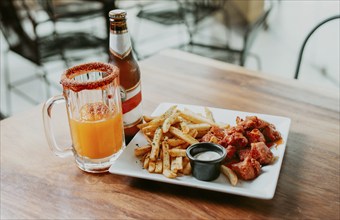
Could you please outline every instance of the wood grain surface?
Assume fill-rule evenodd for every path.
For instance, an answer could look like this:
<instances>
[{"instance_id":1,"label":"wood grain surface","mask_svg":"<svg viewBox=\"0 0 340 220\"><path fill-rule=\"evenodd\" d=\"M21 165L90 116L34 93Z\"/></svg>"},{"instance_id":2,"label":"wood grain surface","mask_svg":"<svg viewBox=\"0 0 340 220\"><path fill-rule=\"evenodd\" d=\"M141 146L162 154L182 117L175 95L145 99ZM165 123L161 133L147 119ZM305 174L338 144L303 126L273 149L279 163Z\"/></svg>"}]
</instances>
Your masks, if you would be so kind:
<instances>
[{"instance_id":1,"label":"wood grain surface","mask_svg":"<svg viewBox=\"0 0 340 220\"><path fill-rule=\"evenodd\" d=\"M180 186L110 174L90 174L83 172L76 167L73 157L59 158L53 155L48 146L44 135L41 112L41 105L10 118L1 121L1 219L95 219L186 219L190 218L209 219L262 219L269 218L292 219L298 218L303 219L339 219L339 90L323 89L321 92L298 81L273 78L235 66L178 51L169 50L140 62L142 77L143 105L145 114L150 114L159 103L166 102L201 105L243 111L283 116L291 118L292 122L275 196L272 200L262 200ZM66 139L68 131L65 115L56 110L54 114L61 122L57 122L59 137Z\"/></svg>"}]
</instances>

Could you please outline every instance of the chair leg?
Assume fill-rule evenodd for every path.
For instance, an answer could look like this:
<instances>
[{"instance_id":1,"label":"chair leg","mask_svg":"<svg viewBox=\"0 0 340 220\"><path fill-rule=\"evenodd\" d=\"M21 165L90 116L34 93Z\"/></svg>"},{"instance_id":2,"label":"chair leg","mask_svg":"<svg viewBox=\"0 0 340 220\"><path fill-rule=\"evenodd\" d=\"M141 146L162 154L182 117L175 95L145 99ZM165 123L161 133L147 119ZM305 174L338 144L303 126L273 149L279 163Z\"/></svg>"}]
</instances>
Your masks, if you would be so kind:
<instances>
[{"instance_id":1,"label":"chair leg","mask_svg":"<svg viewBox=\"0 0 340 220\"><path fill-rule=\"evenodd\" d=\"M8 61L8 57L9 49L4 53L4 73L5 73L4 77L6 88L5 92L7 108L7 114L10 115L11 115L12 111L11 92L11 88L12 86L10 80L9 65Z\"/></svg>"},{"instance_id":2,"label":"chair leg","mask_svg":"<svg viewBox=\"0 0 340 220\"><path fill-rule=\"evenodd\" d=\"M0 120L7 118L6 117L1 111L0 114Z\"/></svg>"},{"instance_id":3,"label":"chair leg","mask_svg":"<svg viewBox=\"0 0 340 220\"><path fill-rule=\"evenodd\" d=\"M246 38L245 36L243 40L244 44L243 47L240 52L240 61L239 59L240 66L244 66L245 64L247 54L248 48L248 40L247 35Z\"/></svg>"}]
</instances>

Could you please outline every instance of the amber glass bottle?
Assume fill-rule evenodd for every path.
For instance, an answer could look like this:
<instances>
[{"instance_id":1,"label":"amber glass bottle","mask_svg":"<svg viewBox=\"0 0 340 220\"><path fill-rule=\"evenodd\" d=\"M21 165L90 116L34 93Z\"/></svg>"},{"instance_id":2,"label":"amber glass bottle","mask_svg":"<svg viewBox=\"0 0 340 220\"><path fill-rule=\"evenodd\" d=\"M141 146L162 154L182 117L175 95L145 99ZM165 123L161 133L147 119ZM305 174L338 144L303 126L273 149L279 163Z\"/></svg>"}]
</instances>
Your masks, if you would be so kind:
<instances>
[{"instance_id":1,"label":"amber glass bottle","mask_svg":"<svg viewBox=\"0 0 340 220\"><path fill-rule=\"evenodd\" d=\"M120 68L120 85L124 123L124 127L126 143L130 142L132 138L138 131L137 125L142 123L142 111L141 80L139 67L133 55L131 42L127 27L126 18L126 12L123 10L113 10L109 12L110 26L110 43L109 62Z\"/></svg>"}]
</instances>

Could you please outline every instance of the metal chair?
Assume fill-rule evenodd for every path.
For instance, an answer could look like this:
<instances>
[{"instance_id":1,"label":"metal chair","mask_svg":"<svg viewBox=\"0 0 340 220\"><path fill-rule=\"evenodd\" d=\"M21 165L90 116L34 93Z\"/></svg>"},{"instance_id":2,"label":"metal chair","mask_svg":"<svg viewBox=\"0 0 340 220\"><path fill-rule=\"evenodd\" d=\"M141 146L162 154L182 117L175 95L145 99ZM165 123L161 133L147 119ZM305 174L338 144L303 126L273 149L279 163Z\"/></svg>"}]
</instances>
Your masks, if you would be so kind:
<instances>
[{"instance_id":1,"label":"metal chair","mask_svg":"<svg viewBox=\"0 0 340 220\"><path fill-rule=\"evenodd\" d=\"M109 35L109 28L110 22L109 24L108 14L110 10L116 9L115 0L72 0L74 1L66 0L57 0L59 1L51 0L38 0L48 15L55 25L59 22L77 23L84 21L90 21L96 18L102 18L105 20L106 28L106 34L107 40Z\"/></svg>"},{"instance_id":2,"label":"metal chair","mask_svg":"<svg viewBox=\"0 0 340 220\"><path fill-rule=\"evenodd\" d=\"M195 46L230 52L230 54L235 54L239 55L238 63L244 67L250 48L257 34L261 27L266 26L266 22L272 7L271 3L257 19L256 21L248 24L242 24L242 35L243 46L240 48L236 48L228 45L228 43L224 46L220 46L198 42L194 42L194 36L200 31L198 27L203 20L214 15L216 12L223 12L223 22L227 29L231 30L235 30L230 21L232 19L227 8L231 11L237 11L230 2L225 0L201 0L197 1L193 0L176 0L178 7L172 9L168 8L164 8L149 10L145 7L140 7L140 11L136 16L166 25L183 24L185 25L189 36L189 42L178 46L181 48L188 46ZM204 27L208 30L209 27ZM238 29L241 25L238 25Z\"/></svg>"},{"instance_id":3,"label":"metal chair","mask_svg":"<svg viewBox=\"0 0 340 220\"><path fill-rule=\"evenodd\" d=\"M174 1L167 1L154 2L147 4L138 3L139 12L137 13L137 17L158 23L164 25L168 26L175 25L184 25L188 34L189 38L189 42L177 46L180 48L189 44L193 44L193 36L196 31L197 24L201 21L210 16L221 9L224 4L225 0L198 0L200 1L192 0L178 0ZM138 36L138 28L136 33ZM137 56L139 51L136 51ZM147 56L142 57L146 58ZM139 59L141 58L139 55Z\"/></svg>"},{"instance_id":4,"label":"metal chair","mask_svg":"<svg viewBox=\"0 0 340 220\"><path fill-rule=\"evenodd\" d=\"M232 14L230 13L238 10L235 7L232 2L228 1L221 0L217 1L211 0L203 1L194 2L197 8L203 8L203 10L207 8L216 9L211 12L215 12L222 9L224 24L229 31L239 30L242 37L243 44L239 49L234 46L230 46L228 42L225 46L221 46L209 45L202 43L193 42L193 33L191 33L189 45L191 45L209 48L217 50L226 51L239 56L238 61L239 65L244 66L249 53L250 48L253 43L255 39L257 34L261 27L266 27L267 23L266 22L270 12L271 12L272 6L270 3L269 7L264 9L263 13L253 22L249 23L242 20L246 20L236 13ZM237 22L233 22L234 16L241 17L241 21ZM256 57L259 64L260 67L260 61L258 57ZM196 26L198 23L196 21ZM196 14L199 15L199 13Z\"/></svg>"},{"instance_id":5,"label":"metal chair","mask_svg":"<svg viewBox=\"0 0 340 220\"><path fill-rule=\"evenodd\" d=\"M49 20L37 21L32 14L32 9L25 1L5 0L0 0L0 18L0 28L9 46L4 55L4 61L5 83L7 87L7 100L8 112L11 112L11 90L34 105L40 102L29 96L29 93L21 91L18 86L38 78L42 78L46 85L46 95L50 97L50 86L53 86L47 78L47 71L44 66L47 62L58 60L62 60L67 68L70 61L83 59L86 53L73 55L65 52L83 50L93 48L105 51L108 40L93 36L83 32L74 32L58 33L54 32L43 36L39 35L37 29L42 23L53 22ZM32 76L27 76L21 79L11 82L8 61L8 52L13 52L33 63L38 67L39 71ZM27 27L32 26L31 32Z\"/></svg>"},{"instance_id":6,"label":"metal chair","mask_svg":"<svg viewBox=\"0 0 340 220\"><path fill-rule=\"evenodd\" d=\"M336 16L332 16L322 21L318 24L309 32L307 36L304 40L302 45L300 49L297 63L294 78L298 80L300 68L302 60L305 47L308 41L313 34L317 29L330 21L340 18L340 15L334 15Z\"/></svg>"}]
</instances>

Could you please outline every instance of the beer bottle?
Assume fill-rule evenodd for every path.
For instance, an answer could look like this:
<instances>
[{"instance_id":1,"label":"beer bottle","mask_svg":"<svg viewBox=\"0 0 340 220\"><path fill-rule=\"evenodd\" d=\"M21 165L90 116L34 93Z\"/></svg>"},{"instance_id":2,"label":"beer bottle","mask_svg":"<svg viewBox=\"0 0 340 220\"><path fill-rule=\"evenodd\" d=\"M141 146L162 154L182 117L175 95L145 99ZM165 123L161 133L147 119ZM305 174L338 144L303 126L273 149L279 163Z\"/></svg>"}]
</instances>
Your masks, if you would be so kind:
<instances>
[{"instance_id":1,"label":"beer bottle","mask_svg":"<svg viewBox=\"0 0 340 220\"><path fill-rule=\"evenodd\" d=\"M142 123L142 108L141 103L142 99L141 92L141 80L139 67L133 55L131 42L127 27L126 18L127 13L123 10L116 9L109 12L110 25L109 58L109 62L117 66L120 70L120 88L121 92L123 116L125 137L126 143L130 142L132 138L138 131L137 125Z\"/></svg>"}]
</instances>

